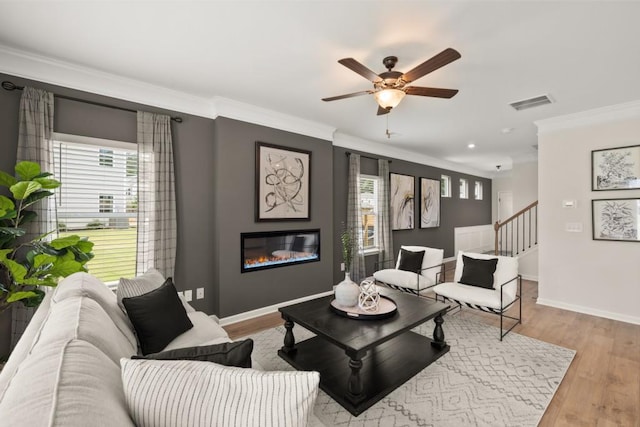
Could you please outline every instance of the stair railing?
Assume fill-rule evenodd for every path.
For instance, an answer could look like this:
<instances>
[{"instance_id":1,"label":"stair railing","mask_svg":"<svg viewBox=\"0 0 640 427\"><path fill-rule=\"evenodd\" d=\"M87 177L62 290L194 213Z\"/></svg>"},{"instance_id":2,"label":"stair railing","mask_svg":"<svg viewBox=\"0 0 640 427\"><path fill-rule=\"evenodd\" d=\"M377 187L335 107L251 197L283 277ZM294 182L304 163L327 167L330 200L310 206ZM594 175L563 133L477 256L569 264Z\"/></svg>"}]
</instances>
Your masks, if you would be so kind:
<instances>
[{"instance_id":1,"label":"stair railing","mask_svg":"<svg viewBox=\"0 0 640 427\"><path fill-rule=\"evenodd\" d=\"M515 256L537 245L538 243L538 226L537 222L538 214L538 200L529 205L502 222L498 221L494 224L495 238L495 255Z\"/></svg>"}]
</instances>

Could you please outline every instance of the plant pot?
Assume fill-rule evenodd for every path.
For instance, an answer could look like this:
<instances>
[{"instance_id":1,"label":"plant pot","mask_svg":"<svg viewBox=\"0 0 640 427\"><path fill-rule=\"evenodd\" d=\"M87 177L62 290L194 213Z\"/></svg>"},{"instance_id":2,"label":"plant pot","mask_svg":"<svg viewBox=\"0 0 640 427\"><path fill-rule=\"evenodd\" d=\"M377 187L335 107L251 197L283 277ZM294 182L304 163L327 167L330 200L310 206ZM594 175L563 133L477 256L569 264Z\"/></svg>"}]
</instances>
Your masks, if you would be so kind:
<instances>
[{"instance_id":1,"label":"plant pot","mask_svg":"<svg viewBox=\"0 0 640 427\"><path fill-rule=\"evenodd\" d=\"M360 291L360 289L358 285L350 279L350 275L348 271L345 274L345 279L336 286L334 292L336 301L340 306L345 307L352 307L358 305L358 298Z\"/></svg>"}]
</instances>

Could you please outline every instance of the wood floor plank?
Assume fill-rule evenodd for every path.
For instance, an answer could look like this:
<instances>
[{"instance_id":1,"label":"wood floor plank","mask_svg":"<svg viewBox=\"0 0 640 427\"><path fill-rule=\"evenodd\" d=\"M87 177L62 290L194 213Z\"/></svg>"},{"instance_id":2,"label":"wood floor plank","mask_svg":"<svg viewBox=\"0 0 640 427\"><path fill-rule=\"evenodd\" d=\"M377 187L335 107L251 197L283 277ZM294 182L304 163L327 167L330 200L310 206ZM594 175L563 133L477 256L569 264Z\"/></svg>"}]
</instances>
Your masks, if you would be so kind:
<instances>
[{"instance_id":1,"label":"wood floor plank","mask_svg":"<svg viewBox=\"0 0 640 427\"><path fill-rule=\"evenodd\" d=\"M516 326L514 332L557 345L576 350L576 356L540 422L540 427L570 426L607 427L611 426L640 427L640 325L636 325L540 305L536 303L538 287L536 282L522 280L523 324ZM277 312L224 327L232 339L244 336L282 324L281 316ZM459 314L495 326L499 326L499 317L467 309Z\"/></svg>"}]
</instances>

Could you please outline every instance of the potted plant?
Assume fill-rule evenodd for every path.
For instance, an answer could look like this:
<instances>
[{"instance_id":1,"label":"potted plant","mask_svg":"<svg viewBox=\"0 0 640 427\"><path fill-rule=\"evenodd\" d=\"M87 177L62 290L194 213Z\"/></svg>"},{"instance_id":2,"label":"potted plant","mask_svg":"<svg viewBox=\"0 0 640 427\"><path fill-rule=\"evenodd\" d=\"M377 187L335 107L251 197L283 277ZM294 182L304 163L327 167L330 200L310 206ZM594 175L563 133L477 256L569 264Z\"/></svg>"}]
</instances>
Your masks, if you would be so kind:
<instances>
[{"instance_id":1,"label":"potted plant","mask_svg":"<svg viewBox=\"0 0 640 427\"><path fill-rule=\"evenodd\" d=\"M345 266L345 279L335 287L335 297L338 304L345 307L350 307L354 306L358 303L359 287L356 283L351 280L350 275L350 271L354 250L357 250L356 237L353 229L346 227L343 223L343 229L341 234L342 254L343 262Z\"/></svg>"},{"instance_id":2,"label":"potted plant","mask_svg":"<svg viewBox=\"0 0 640 427\"><path fill-rule=\"evenodd\" d=\"M51 173L41 171L40 164L25 161L15 164L15 177L0 170L0 186L9 188L8 196L0 195L0 314L13 304L19 302L28 307L37 307L44 297L44 291L38 288L42 286L56 287L58 279L82 271L87 271L85 264L93 257L93 243L76 235L67 236L50 240L46 240L55 230L27 241L26 226L37 218L37 213L29 209L36 203L53 195L53 190L62 184L53 178Z\"/></svg>"}]
</instances>

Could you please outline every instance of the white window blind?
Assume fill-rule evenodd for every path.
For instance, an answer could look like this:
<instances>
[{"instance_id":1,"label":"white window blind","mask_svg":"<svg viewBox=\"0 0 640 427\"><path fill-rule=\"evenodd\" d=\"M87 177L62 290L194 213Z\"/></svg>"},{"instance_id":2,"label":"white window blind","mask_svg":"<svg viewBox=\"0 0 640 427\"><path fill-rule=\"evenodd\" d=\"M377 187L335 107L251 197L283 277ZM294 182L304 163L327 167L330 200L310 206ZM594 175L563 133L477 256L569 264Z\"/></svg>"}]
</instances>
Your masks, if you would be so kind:
<instances>
[{"instance_id":1,"label":"white window blind","mask_svg":"<svg viewBox=\"0 0 640 427\"><path fill-rule=\"evenodd\" d=\"M136 256L137 194L137 144L70 135L56 134L54 145L54 176L63 183L56 191L58 223L60 237L75 234L88 237L94 244L94 258L87 265L89 272L107 283L116 281L121 277L135 277Z\"/></svg>"},{"instance_id":2,"label":"white window blind","mask_svg":"<svg viewBox=\"0 0 640 427\"><path fill-rule=\"evenodd\" d=\"M363 242L362 246L365 251L377 250L378 246L378 232L377 228L378 206L378 199L379 177L367 175L360 175L359 179L360 187L360 201L362 216L362 222L363 226L362 235Z\"/></svg>"}]
</instances>

